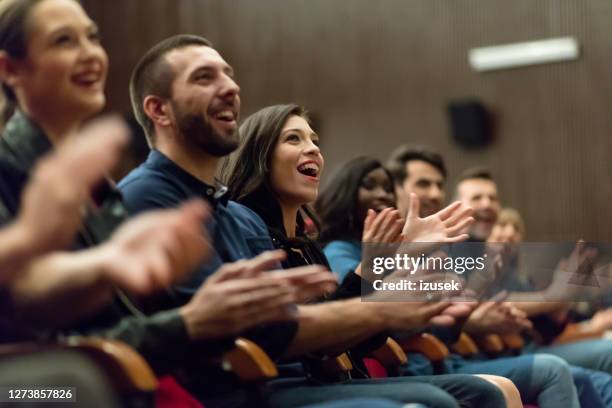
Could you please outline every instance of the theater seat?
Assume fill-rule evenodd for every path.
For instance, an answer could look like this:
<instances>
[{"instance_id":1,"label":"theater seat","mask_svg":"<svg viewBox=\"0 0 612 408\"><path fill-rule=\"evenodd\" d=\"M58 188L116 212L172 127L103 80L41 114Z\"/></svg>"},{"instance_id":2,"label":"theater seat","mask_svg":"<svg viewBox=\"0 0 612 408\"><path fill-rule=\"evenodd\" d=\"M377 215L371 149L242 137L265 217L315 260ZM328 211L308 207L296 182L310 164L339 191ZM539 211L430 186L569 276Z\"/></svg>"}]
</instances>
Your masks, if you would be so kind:
<instances>
[{"instance_id":1,"label":"theater seat","mask_svg":"<svg viewBox=\"0 0 612 408\"><path fill-rule=\"evenodd\" d=\"M478 349L490 355L496 355L502 353L505 349L505 345L502 339L499 335L495 334L490 334L478 337L473 337L474 342L478 345Z\"/></svg>"},{"instance_id":2,"label":"theater seat","mask_svg":"<svg viewBox=\"0 0 612 408\"><path fill-rule=\"evenodd\" d=\"M307 365L307 370L311 375L314 378L325 381L337 381L340 379L347 378L348 374L353 368L352 362L346 353L343 353L334 357L327 357L323 358L311 357L302 362Z\"/></svg>"},{"instance_id":3,"label":"theater seat","mask_svg":"<svg viewBox=\"0 0 612 408\"><path fill-rule=\"evenodd\" d=\"M155 395L155 408L204 408L204 406L179 384L176 381L173 376L164 376L158 380L158 389Z\"/></svg>"},{"instance_id":4,"label":"theater seat","mask_svg":"<svg viewBox=\"0 0 612 408\"><path fill-rule=\"evenodd\" d=\"M363 361L371 378L382 378L399 375L399 367L403 364L407 363L408 359L401 347L395 340L389 337L383 345L377 349L369 353L363 360Z\"/></svg>"},{"instance_id":5,"label":"theater seat","mask_svg":"<svg viewBox=\"0 0 612 408\"><path fill-rule=\"evenodd\" d=\"M373 358L364 358L363 360L368 372L368 375L372 378L386 378L390 376L387 370L377 359Z\"/></svg>"},{"instance_id":6,"label":"theater seat","mask_svg":"<svg viewBox=\"0 0 612 408\"><path fill-rule=\"evenodd\" d=\"M512 351L520 351L524 347L525 343L524 338L520 334L516 333L512 333L510 334L505 334L500 336L506 348Z\"/></svg>"},{"instance_id":7,"label":"theater seat","mask_svg":"<svg viewBox=\"0 0 612 408\"><path fill-rule=\"evenodd\" d=\"M158 380L147 362L134 350L126 344L119 341L93 337L70 337L63 341L44 345L32 342L0 345L0 356L16 356L57 349L67 349L76 350L93 360L106 375L117 394L126 406L153 406L154 402L158 408L202 408L204 407L170 376L163 377ZM266 380L278 376L276 366L260 347L248 340L240 338L235 341L236 348L225 354L221 363L225 369L231 370L240 378L246 381Z\"/></svg>"},{"instance_id":8,"label":"theater seat","mask_svg":"<svg viewBox=\"0 0 612 408\"><path fill-rule=\"evenodd\" d=\"M108 376L116 390L120 393L153 393L156 389L158 385L156 377L149 365L139 354L126 344L119 341L92 337L70 337L65 340L65 344L72 349L78 350L92 359L101 367Z\"/></svg>"},{"instance_id":9,"label":"theater seat","mask_svg":"<svg viewBox=\"0 0 612 408\"><path fill-rule=\"evenodd\" d=\"M452 347L453 351L460 355L464 357L469 357L474 355L479 352L478 347L472 338L466 332L462 332L458 340Z\"/></svg>"},{"instance_id":10,"label":"theater seat","mask_svg":"<svg viewBox=\"0 0 612 408\"><path fill-rule=\"evenodd\" d=\"M408 361L405 353L397 354L393 358L389 359L389 353L397 350L396 347L404 351L418 352L423 354L433 362L442 360L449 355L448 349L441 341L431 334L424 333L405 340L398 343L391 339L387 342L386 347L375 351L369 357L364 359L365 364L371 377L374 378L381 378L388 377L391 370L396 367L395 363L400 360L404 363ZM523 407L520 397L520 393L512 381L506 378L492 375L479 375L478 376L494 384L502 391L508 408L521 408ZM457 344L453 346L453 349L457 348L469 355L477 354L479 350L473 340L467 334L462 333ZM385 361L389 365L386 368Z\"/></svg>"},{"instance_id":11,"label":"theater seat","mask_svg":"<svg viewBox=\"0 0 612 408\"><path fill-rule=\"evenodd\" d=\"M584 330L579 323L572 323L567 325L562 333L555 339L554 344L564 344L584 340L600 338L604 332L597 330Z\"/></svg>"},{"instance_id":12,"label":"theater seat","mask_svg":"<svg viewBox=\"0 0 612 408\"><path fill-rule=\"evenodd\" d=\"M271 379L279 375L275 364L265 352L256 344L249 340L242 338L238 338L235 342L235 348L224 354L222 361L222 367L227 371L232 371L240 378L245 381L255 381Z\"/></svg>"},{"instance_id":13,"label":"theater seat","mask_svg":"<svg viewBox=\"0 0 612 408\"><path fill-rule=\"evenodd\" d=\"M389 337L383 346L371 352L368 356L375 359L384 367L388 370L393 370L402 365L407 363L408 359L401 347L395 340Z\"/></svg>"},{"instance_id":14,"label":"theater seat","mask_svg":"<svg viewBox=\"0 0 612 408\"><path fill-rule=\"evenodd\" d=\"M431 362L438 362L443 360L449 356L449 351L445 344L434 336L428 333L422 333L411 337L397 341L404 352L415 352L424 354Z\"/></svg>"},{"instance_id":15,"label":"theater seat","mask_svg":"<svg viewBox=\"0 0 612 408\"><path fill-rule=\"evenodd\" d=\"M154 394L158 385L157 379L149 366L143 358L131 348L122 342L98 338L80 337L71 337L61 342L46 344L41 344L33 342L6 344L0 346L0 356L24 356L44 351L65 350L75 350L90 358L105 375L110 382L117 396L125 407L151 406L154 401Z\"/></svg>"},{"instance_id":16,"label":"theater seat","mask_svg":"<svg viewBox=\"0 0 612 408\"><path fill-rule=\"evenodd\" d=\"M482 351L490 355L494 355L499 354L507 350L520 351L524 345L524 339L518 334L509 334L501 335L491 334L480 337L473 337L466 333L462 332L458 341L452 347L453 351L464 357L468 357Z\"/></svg>"}]
</instances>

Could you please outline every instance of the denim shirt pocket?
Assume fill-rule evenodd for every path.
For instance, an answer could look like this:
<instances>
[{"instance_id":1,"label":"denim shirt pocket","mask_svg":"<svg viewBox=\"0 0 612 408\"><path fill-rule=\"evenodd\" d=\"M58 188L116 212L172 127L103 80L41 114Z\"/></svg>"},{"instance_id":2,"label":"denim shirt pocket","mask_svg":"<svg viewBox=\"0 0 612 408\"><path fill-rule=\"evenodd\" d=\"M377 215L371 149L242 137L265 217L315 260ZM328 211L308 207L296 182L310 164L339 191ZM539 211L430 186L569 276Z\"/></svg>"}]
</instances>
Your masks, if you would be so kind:
<instances>
[{"instance_id":1,"label":"denim shirt pocket","mask_svg":"<svg viewBox=\"0 0 612 408\"><path fill-rule=\"evenodd\" d=\"M273 244L269 237L246 237L245 240L252 257L256 256L264 252L276 249Z\"/></svg>"},{"instance_id":2,"label":"denim shirt pocket","mask_svg":"<svg viewBox=\"0 0 612 408\"><path fill-rule=\"evenodd\" d=\"M274 245L269 237L251 237L246 239L247 245L252 254L253 257L258 255L264 252L277 249ZM280 263L273 269L281 269L284 267Z\"/></svg>"}]
</instances>

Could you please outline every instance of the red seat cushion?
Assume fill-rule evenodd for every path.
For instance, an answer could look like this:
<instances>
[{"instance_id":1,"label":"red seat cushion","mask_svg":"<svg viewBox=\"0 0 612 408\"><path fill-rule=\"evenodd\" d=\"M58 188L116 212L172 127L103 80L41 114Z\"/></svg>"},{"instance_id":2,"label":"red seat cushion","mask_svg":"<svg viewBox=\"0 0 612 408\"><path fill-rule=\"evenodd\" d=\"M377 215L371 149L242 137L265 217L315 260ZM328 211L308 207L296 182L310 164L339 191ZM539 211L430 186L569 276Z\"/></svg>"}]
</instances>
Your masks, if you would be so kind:
<instances>
[{"instance_id":1,"label":"red seat cushion","mask_svg":"<svg viewBox=\"0 0 612 408\"><path fill-rule=\"evenodd\" d=\"M155 395L155 404L156 408L206 408L198 401L171 376L163 376L158 381L158 388Z\"/></svg>"},{"instance_id":2,"label":"red seat cushion","mask_svg":"<svg viewBox=\"0 0 612 408\"><path fill-rule=\"evenodd\" d=\"M363 360L366 367L371 378L384 378L388 377L388 373L386 369L378 360L371 358L364 358Z\"/></svg>"}]
</instances>

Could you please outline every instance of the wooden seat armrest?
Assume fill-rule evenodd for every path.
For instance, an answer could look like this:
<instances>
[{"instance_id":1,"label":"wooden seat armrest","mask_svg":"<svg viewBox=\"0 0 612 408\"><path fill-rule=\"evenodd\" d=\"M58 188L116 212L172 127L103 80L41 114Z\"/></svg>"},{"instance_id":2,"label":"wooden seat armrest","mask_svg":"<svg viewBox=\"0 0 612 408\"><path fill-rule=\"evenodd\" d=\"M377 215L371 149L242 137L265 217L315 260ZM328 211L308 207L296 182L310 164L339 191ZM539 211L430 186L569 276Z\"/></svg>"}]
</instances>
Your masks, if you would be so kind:
<instances>
[{"instance_id":1,"label":"wooden seat armrest","mask_svg":"<svg viewBox=\"0 0 612 408\"><path fill-rule=\"evenodd\" d=\"M468 357L477 354L479 351L478 347L473 339L466 332L462 332L458 340L452 347L455 352L464 357Z\"/></svg>"},{"instance_id":2,"label":"wooden seat armrest","mask_svg":"<svg viewBox=\"0 0 612 408\"><path fill-rule=\"evenodd\" d=\"M251 341L243 338L238 338L235 342L235 348L225 353L222 359L222 365L225 370L234 372L239 378L245 381L259 381L274 378L278 376L278 371L275 364L266 353L258 345Z\"/></svg>"},{"instance_id":3,"label":"wooden seat armrest","mask_svg":"<svg viewBox=\"0 0 612 408\"><path fill-rule=\"evenodd\" d=\"M509 334L505 334L500 336L506 348L512 350L519 350L523 348L525 344L524 338L520 334L516 333L511 333Z\"/></svg>"},{"instance_id":4,"label":"wooden seat armrest","mask_svg":"<svg viewBox=\"0 0 612 408\"><path fill-rule=\"evenodd\" d=\"M310 361L311 369L325 377L332 377L338 374L347 373L353 369L352 363L346 352L334 357L322 359L320 360Z\"/></svg>"},{"instance_id":5,"label":"wooden seat armrest","mask_svg":"<svg viewBox=\"0 0 612 408\"><path fill-rule=\"evenodd\" d=\"M123 342L94 337L70 337L60 342L47 344L29 343L21 343L7 344L0 346L0 356L16 356L56 350L76 350L91 359L110 380L114 388L118 393L153 392L157 389L157 380L152 370L146 361L134 350Z\"/></svg>"},{"instance_id":6,"label":"wooden seat armrest","mask_svg":"<svg viewBox=\"0 0 612 408\"><path fill-rule=\"evenodd\" d=\"M318 357L314 356L310 357L304 361L306 369L311 377L319 379L323 379L327 381L336 381L342 378L346 378L346 376L353 368L351 360L346 353L343 353L334 357Z\"/></svg>"},{"instance_id":7,"label":"wooden seat armrest","mask_svg":"<svg viewBox=\"0 0 612 408\"><path fill-rule=\"evenodd\" d=\"M445 344L434 336L428 333L423 333L398 341L398 342L404 352L416 352L424 354L430 361L440 361L445 359L449 355L449 351Z\"/></svg>"},{"instance_id":8,"label":"wooden seat armrest","mask_svg":"<svg viewBox=\"0 0 612 408\"><path fill-rule=\"evenodd\" d=\"M328 361L332 362L336 361L332 365L332 367L337 367L336 369L341 372L347 373L353 369L353 367L352 363L350 359L346 353L343 353Z\"/></svg>"},{"instance_id":9,"label":"wooden seat armrest","mask_svg":"<svg viewBox=\"0 0 612 408\"><path fill-rule=\"evenodd\" d=\"M599 338L604 334L604 331L598 330L586 329L579 323L569 323L565 328L563 332L555 339L554 344L564 344L578 341L583 340Z\"/></svg>"},{"instance_id":10,"label":"wooden seat armrest","mask_svg":"<svg viewBox=\"0 0 612 408\"><path fill-rule=\"evenodd\" d=\"M406 355L399 344L393 339L389 337L384 345L368 354L368 357L374 358L380 362L384 367L388 369L392 368L396 368L406 363L408 360Z\"/></svg>"},{"instance_id":11,"label":"wooden seat armrest","mask_svg":"<svg viewBox=\"0 0 612 408\"><path fill-rule=\"evenodd\" d=\"M149 365L140 354L128 345L120 341L93 337L70 337L63 342L68 348L80 351L92 359L106 372L114 387L119 392L154 392L158 384L155 374Z\"/></svg>"},{"instance_id":12,"label":"wooden seat armrest","mask_svg":"<svg viewBox=\"0 0 612 408\"><path fill-rule=\"evenodd\" d=\"M495 334L487 334L489 335L479 336L473 338L477 345L480 350L486 353L491 354L497 354L502 353L505 349L505 345L503 341L499 335Z\"/></svg>"}]
</instances>

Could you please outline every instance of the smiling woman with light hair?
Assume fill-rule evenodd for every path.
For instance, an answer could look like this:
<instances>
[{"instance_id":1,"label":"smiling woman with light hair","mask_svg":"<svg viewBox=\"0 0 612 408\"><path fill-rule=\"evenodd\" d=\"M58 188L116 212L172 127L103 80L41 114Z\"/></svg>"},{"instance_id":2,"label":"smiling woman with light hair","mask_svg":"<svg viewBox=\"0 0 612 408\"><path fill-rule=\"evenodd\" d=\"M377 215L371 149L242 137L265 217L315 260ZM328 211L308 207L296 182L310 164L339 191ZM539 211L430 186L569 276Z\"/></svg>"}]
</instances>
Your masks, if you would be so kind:
<instances>
[{"instance_id":1,"label":"smiling woman with light hair","mask_svg":"<svg viewBox=\"0 0 612 408\"><path fill-rule=\"evenodd\" d=\"M511 243L515 243L517 244L523 242L525 238L526 230L525 224L519 212L515 208L506 207L501 210L488 240L490 242Z\"/></svg>"}]
</instances>

